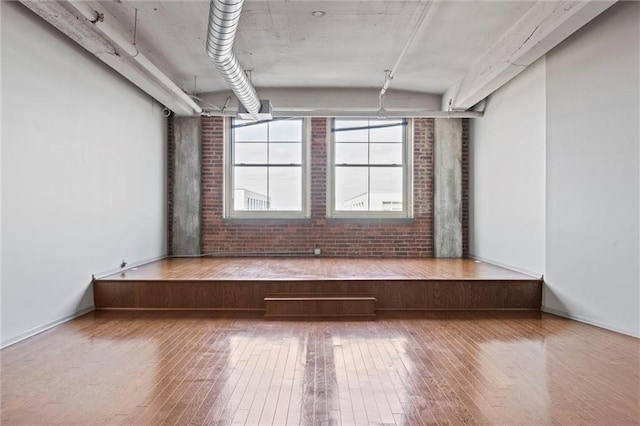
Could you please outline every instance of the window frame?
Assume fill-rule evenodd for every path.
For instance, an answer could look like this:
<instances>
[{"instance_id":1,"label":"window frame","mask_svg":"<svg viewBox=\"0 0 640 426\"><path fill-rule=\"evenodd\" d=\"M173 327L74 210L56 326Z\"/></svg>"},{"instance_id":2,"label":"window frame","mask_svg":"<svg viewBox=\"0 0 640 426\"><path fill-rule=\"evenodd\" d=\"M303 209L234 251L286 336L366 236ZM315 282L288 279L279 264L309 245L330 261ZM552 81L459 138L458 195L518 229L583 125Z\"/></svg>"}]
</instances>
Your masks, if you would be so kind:
<instances>
[{"instance_id":1,"label":"window frame","mask_svg":"<svg viewBox=\"0 0 640 426\"><path fill-rule=\"evenodd\" d=\"M231 117L226 117L224 121L224 154L223 158L224 166L224 219L255 219L259 220L282 219L305 219L310 217L310 165L311 161L310 156L310 145L311 126L309 118L301 118L294 117L290 118L302 121L301 162L301 192L301 211L288 211L282 210L278 211L258 210L254 211L244 210L235 210L234 197L235 197L234 180L234 171L235 167L233 155L233 129L232 127L234 119ZM265 167L269 167L269 163L265 163Z\"/></svg>"},{"instance_id":2,"label":"window frame","mask_svg":"<svg viewBox=\"0 0 640 426\"><path fill-rule=\"evenodd\" d=\"M335 158L335 145L336 143L334 130L336 121L362 120L366 119L370 121L370 125L378 118L366 117L359 118L347 117L334 117L327 121L327 140L327 159L328 163L327 172L327 214L328 218L347 219L413 219L413 145L414 123L411 118L402 118L408 123L404 127L403 154L403 207L402 211L366 211L360 210L356 211L340 210L336 210L335 201L335 195L336 191L335 180L336 167ZM370 162L365 165L359 164L354 166L371 168ZM370 140L367 144L371 144Z\"/></svg>"}]
</instances>

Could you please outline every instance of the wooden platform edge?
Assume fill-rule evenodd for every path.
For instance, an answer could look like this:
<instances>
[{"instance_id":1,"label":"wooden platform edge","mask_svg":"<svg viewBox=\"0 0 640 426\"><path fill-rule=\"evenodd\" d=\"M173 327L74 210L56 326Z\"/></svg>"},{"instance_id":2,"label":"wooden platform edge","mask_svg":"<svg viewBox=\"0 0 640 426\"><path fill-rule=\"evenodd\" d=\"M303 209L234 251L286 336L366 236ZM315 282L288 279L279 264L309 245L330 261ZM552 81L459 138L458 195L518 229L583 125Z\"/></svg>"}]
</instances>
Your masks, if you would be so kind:
<instances>
[{"instance_id":1,"label":"wooden platform edge","mask_svg":"<svg viewBox=\"0 0 640 426\"><path fill-rule=\"evenodd\" d=\"M223 312L236 312L240 313L244 312L251 313L265 313L267 309L261 308L184 308L145 307L141 308L131 307L99 307L89 311L182 311L200 311ZM552 312L548 312L540 308L375 308L376 313L413 312L436 312L440 311L447 312L482 311L516 311L543 312L557 315Z\"/></svg>"},{"instance_id":2,"label":"wooden platform edge","mask_svg":"<svg viewBox=\"0 0 640 426\"><path fill-rule=\"evenodd\" d=\"M540 310L542 303L542 280L523 281L433 281L370 281L282 282L186 281L157 282L141 281L94 282L94 302L96 309L109 308L166 308L252 310L265 310L265 298L271 294L298 293L318 293L319 288L326 294L368 294L375 298L376 309L404 310L421 309L431 310L474 309L527 309Z\"/></svg>"}]
</instances>

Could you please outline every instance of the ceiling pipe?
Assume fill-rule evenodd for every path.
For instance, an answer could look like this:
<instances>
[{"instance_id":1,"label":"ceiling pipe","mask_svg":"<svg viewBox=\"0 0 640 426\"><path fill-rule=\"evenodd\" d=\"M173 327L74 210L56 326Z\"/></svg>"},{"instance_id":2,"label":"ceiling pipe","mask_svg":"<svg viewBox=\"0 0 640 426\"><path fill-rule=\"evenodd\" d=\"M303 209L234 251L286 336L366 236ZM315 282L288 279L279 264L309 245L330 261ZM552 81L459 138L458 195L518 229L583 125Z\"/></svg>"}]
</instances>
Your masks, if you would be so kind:
<instances>
[{"instance_id":1,"label":"ceiling pipe","mask_svg":"<svg viewBox=\"0 0 640 426\"><path fill-rule=\"evenodd\" d=\"M110 23L110 19L105 20L104 14L94 10L86 1L72 0L69 2L75 9L98 29L103 34L113 42L119 50L125 53L155 78L183 103L189 106L193 111L194 115L198 115L202 113L202 108L188 95L182 90L147 58L139 50L137 46L129 42L127 38Z\"/></svg>"},{"instance_id":2,"label":"ceiling pipe","mask_svg":"<svg viewBox=\"0 0 640 426\"><path fill-rule=\"evenodd\" d=\"M358 110L332 109L315 109L311 110L291 109L274 109L272 112L272 118L289 117L338 117L361 118L382 118L377 115L376 110ZM481 111L448 111L415 109L385 110L385 118L481 118L485 114ZM209 116L235 117L237 111L230 109L224 112L217 110L205 110L202 115Z\"/></svg>"},{"instance_id":3,"label":"ceiling pipe","mask_svg":"<svg viewBox=\"0 0 640 426\"><path fill-rule=\"evenodd\" d=\"M379 115L388 113L384 109L384 96L400 65L405 55L416 36L422 27L427 17L432 5L432 0L428 0L425 4L408 39L407 40L401 52L391 70L385 70L385 78L383 86L379 94L380 106Z\"/></svg>"},{"instance_id":4,"label":"ceiling pipe","mask_svg":"<svg viewBox=\"0 0 640 426\"><path fill-rule=\"evenodd\" d=\"M105 54L115 56L116 53L115 48L92 28L80 24L76 14L62 7L58 2L31 0L21 0L20 2L29 9L94 55Z\"/></svg>"},{"instance_id":5,"label":"ceiling pipe","mask_svg":"<svg viewBox=\"0 0 640 426\"><path fill-rule=\"evenodd\" d=\"M209 56L213 61L216 67L247 112L255 119L259 118L261 104L255 89L240 64L232 49L243 4L243 0L211 0L206 49Z\"/></svg>"},{"instance_id":6,"label":"ceiling pipe","mask_svg":"<svg viewBox=\"0 0 640 426\"><path fill-rule=\"evenodd\" d=\"M26 0L20 0L22 4L53 26L121 75L162 104L169 108L178 115L190 116L194 115L194 110L178 98L156 79L150 78L149 74L136 63L129 59L127 55L119 54L116 48L95 26L86 24L84 19L79 19L78 12L66 3L62 4L56 1Z\"/></svg>"}]
</instances>

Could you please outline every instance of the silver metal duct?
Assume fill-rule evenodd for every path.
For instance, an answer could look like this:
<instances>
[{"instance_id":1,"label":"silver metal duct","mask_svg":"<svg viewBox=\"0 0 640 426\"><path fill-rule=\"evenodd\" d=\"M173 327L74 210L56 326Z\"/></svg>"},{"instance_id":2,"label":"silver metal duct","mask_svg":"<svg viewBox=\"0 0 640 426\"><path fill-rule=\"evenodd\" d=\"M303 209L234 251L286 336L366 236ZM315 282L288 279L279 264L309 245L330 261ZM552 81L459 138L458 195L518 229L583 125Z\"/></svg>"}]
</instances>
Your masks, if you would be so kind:
<instances>
[{"instance_id":1,"label":"silver metal duct","mask_svg":"<svg viewBox=\"0 0 640 426\"><path fill-rule=\"evenodd\" d=\"M261 104L255 89L241 66L232 50L234 40L244 0L211 0L207 39L207 52L215 65L248 113L257 119Z\"/></svg>"}]
</instances>

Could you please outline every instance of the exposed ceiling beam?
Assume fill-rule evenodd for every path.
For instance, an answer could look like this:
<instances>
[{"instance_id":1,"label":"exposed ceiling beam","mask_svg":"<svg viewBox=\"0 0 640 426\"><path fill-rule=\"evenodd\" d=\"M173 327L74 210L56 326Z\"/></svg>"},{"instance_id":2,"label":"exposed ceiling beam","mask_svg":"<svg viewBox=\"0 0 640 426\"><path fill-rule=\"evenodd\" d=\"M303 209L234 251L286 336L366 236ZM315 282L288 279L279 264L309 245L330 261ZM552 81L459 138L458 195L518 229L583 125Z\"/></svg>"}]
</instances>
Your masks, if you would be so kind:
<instances>
[{"instance_id":1,"label":"exposed ceiling beam","mask_svg":"<svg viewBox=\"0 0 640 426\"><path fill-rule=\"evenodd\" d=\"M54 1L20 0L24 5L76 42L82 47L97 57L152 97L164 105L178 115L194 115L194 108L178 96L169 88L146 70L140 66L126 54L122 52L93 28L86 24L86 20L78 14L66 9L62 4Z\"/></svg>"},{"instance_id":2,"label":"exposed ceiling beam","mask_svg":"<svg viewBox=\"0 0 640 426\"><path fill-rule=\"evenodd\" d=\"M378 95L379 91L374 88L367 89L353 88L259 88L261 98L270 100L273 105L274 110L283 109L289 110L332 109L339 108L345 110L370 110L375 113L379 108ZM385 109L407 109L440 110L441 96L437 94L396 90L388 90L385 99ZM236 104L235 97L231 91L205 93L198 95L205 101L216 106L223 106L228 96L232 96L233 103L230 107L235 108ZM207 105L203 103L204 108L208 109Z\"/></svg>"},{"instance_id":3,"label":"exposed ceiling beam","mask_svg":"<svg viewBox=\"0 0 640 426\"><path fill-rule=\"evenodd\" d=\"M379 115L378 93L377 89L337 88L288 88L266 89L259 88L262 97L271 101L273 105L272 116L277 117L387 117L428 117L473 118L481 117L483 113L473 112L449 112L440 110L441 96L427 93L392 90L387 91L386 96L385 112L383 116ZM234 116L237 111L237 104L231 91L200 94L200 99L206 114L217 116ZM232 102L226 101L233 98Z\"/></svg>"},{"instance_id":4,"label":"exposed ceiling beam","mask_svg":"<svg viewBox=\"0 0 640 426\"><path fill-rule=\"evenodd\" d=\"M577 30L614 4L617 0L561 0L556 1L540 0L489 48L465 73L461 80L444 93L442 108L448 110L467 110L485 98L521 72L529 65L541 57Z\"/></svg>"}]
</instances>

